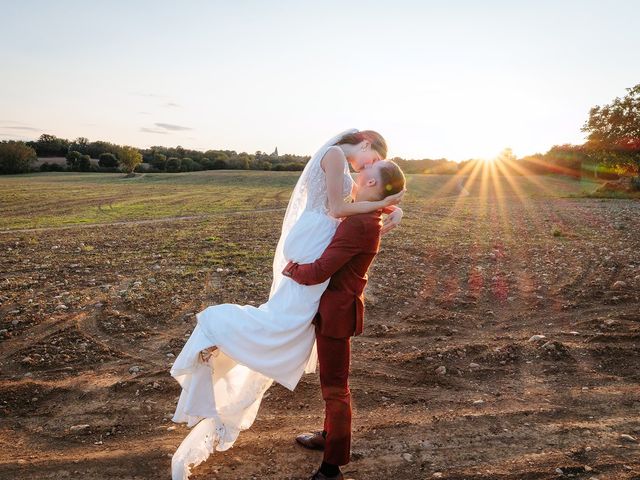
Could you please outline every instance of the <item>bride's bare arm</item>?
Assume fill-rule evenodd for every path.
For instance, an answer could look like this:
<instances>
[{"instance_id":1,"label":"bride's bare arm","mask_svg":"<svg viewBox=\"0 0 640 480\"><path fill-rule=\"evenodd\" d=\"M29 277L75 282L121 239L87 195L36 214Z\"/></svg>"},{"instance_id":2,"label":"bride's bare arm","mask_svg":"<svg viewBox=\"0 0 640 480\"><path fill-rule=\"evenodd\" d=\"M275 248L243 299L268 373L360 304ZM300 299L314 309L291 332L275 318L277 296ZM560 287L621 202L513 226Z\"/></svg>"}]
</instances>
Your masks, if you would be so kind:
<instances>
[{"instance_id":1,"label":"bride's bare arm","mask_svg":"<svg viewBox=\"0 0 640 480\"><path fill-rule=\"evenodd\" d=\"M377 201L365 201L349 203L345 202L343 197L344 165L345 159L343 154L337 149L329 148L321 162L321 166L325 172L328 198L329 214L334 217L339 218L357 214L370 212L397 204L400 200L404 192L389 196L384 199Z\"/></svg>"}]
</instances>

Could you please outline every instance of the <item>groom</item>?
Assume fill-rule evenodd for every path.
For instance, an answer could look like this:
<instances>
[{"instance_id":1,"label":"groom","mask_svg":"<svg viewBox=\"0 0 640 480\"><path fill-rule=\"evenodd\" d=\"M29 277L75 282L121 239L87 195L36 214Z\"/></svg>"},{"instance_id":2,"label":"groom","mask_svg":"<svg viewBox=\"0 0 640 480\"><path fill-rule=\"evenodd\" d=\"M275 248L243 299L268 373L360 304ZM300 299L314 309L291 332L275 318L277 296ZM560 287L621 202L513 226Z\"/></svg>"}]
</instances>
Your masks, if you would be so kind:
<instances>
[{"instance_id":1,"label":"groom","mask_svg":"<svg viewBox=\"0 0 640 480\"><path fill-rule=\"evenodd\" d=\"M328 286L321 298L318 311L314 319L320 372L320 380L325 409L324 431L300 435L295 439L307 448L324 450L322 465L310 480L344 480L339 467L348 463L350 459L351 435L351 397L348 382L350 358L350 337L362 333L364 316L364 288L367 282L367 271L379 249L382 209L377 211L349 216L341 221L331 242L321 256L315 262L307 264L288 263L282 273L300 284L308 285L319 284L330 278ZM376 201L403 190L405 186L405 177L396 163L388 160L382 160L359 172L356 181L358 187L355 201Z\"/></svg>"}]
</instances>

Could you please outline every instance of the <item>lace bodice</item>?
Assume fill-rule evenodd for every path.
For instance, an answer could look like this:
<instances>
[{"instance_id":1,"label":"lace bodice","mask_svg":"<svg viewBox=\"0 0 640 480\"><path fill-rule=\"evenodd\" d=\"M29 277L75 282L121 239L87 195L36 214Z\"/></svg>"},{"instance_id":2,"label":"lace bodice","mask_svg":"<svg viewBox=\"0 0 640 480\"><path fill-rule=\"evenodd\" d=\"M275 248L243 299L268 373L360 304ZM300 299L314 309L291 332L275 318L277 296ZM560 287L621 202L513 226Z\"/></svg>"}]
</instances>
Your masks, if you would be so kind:
<instances>
[{"instance_id":1,"label":"lace bodice","mask_svg":"<svg viewBox=\"0 0 640 480\"><path fill-rule=\"evenodd\" d=\"M305 166L292 192L283 220L281 234L277 244L273 262L273 279L270 292L270 299L277 291L279 286L284 278L282 271L288 260L284 254L284 246L292 231L298 225L302 215L306 212L313 214L319 213L320 219L317 223L309 222L304 224L314 226L322 231L321 225L329 225L333 228L339 220L329 215L328 199L325 174L320 165L322 158L329 148L336 145L345 135L359 132L354 128L349 128L328 139L312 156ZM343 182L343 196L348 197L355 183L349 173L349 164L345 159Z\"/></svg>"},{"instance_id":2,"label":"lace bodice","mask_svg":"<svg viewBox=\"0 0 640 480\"><path fill-rule=\"evenodd\" d=\"M317 162L309 173L307 188L307 201L305 206L305 210L310 210L328 214L329 209L326 180L326 175L319 162ZM342 194L344 198L348 197L351 193L354 183L355 183L349 171L349 165L347 161L344 162L343 187Z\"/></svg>"}]
</instances>

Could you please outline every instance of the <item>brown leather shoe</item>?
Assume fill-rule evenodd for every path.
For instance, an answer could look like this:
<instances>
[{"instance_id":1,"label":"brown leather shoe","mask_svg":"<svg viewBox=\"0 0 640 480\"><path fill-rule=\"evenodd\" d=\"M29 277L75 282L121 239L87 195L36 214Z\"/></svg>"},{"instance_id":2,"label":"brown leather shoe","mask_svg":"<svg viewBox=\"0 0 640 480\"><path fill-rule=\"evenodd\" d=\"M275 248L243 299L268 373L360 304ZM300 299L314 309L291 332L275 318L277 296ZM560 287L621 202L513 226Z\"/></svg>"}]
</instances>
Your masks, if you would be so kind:
<instances>
[{"instance_id":1,"label":"brown leather shoe","mask_svg":"<svg viewBox=\"0 0 640 480\"><path fill-rule=\"evenodd\" d=\"M339 472L338 475L330 477L325 475L318 470L310 479L311 480L345 480L342 472Z\"/></svg>"},{"instance_id":2,"label":"brown leather shoe","mask_svg":"<svg viewBox=\"0 0 640 480\"><path fill-rule=\"evenodd\" d=\"M325 446L325 439L322 435L322 431L318 431L312 433L308 432L301 434L296 437L296 441L303 446L309 449L318 450L324 450Z\"/></svg>"}]
</instances>

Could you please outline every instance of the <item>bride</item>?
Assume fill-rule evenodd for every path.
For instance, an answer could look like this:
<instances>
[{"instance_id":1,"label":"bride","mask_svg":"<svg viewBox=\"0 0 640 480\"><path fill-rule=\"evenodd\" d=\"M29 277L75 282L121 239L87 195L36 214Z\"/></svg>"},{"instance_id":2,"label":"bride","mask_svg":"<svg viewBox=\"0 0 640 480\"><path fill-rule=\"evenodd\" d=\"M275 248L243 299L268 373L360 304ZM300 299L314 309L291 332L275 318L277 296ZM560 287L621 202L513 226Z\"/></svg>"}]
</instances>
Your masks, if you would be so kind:
<instances>
[{"instance_id":1,"label":"bride","mask_svg":"<svg viewBox=\"0 0 640 480\"><path fill-rule=\"evenodd\" d=\"M239 433L252 425L264 394L274 381L293 391L303 373L315 372L317 357L314 326L311 322L318 308L320 298L329 281L316 285L301 285L281 273L289 259L302 264L312 262L319 257L330 242L342 217L381 209L388 214L384 221L383 233L395 227L402 219L402 210L395 205L402 199L403 191L376 202L346 203L345 198L353 194L356 186L349 172L349 164L357 172L386 157L387 147L384 138L375 131L349 129L329 139L309 160L295 186L286 211L273 262L273 280L268 301L260 306L229 304L212 305L196 314L196 326L171 368L170 373L181 385L182 389L172 421L194 426L172 457L172 480L187 480L192 468L206 460L213 450L224 451L233 445Z\"/></svg>"}]
</instances>

